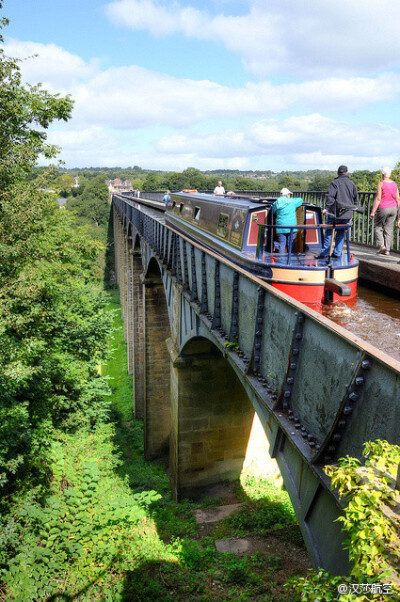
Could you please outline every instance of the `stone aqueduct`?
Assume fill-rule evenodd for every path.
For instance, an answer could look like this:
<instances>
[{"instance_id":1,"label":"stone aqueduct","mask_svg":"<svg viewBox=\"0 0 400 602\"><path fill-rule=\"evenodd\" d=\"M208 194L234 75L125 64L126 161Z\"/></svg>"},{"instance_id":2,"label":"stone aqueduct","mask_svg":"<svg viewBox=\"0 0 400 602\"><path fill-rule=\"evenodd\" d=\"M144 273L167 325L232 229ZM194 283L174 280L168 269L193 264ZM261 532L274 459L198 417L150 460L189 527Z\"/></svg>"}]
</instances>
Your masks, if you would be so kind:
<instances>
[{"instance_id":1,"label":"stone aqueduct","mask_svg":"<svg viewBox=\"0 0 400 602\"><path fill-rule=\"evenodd\" d=\"M169 468L172 492L176 499L191 495L208 485L239 477L244 462L254 421L258 417L269 443L269 455L275 458L294 507L312 562L338 575L348 571L348 558L342 547L343 537L336 519L340 514L340 506L321 467L345 454L360 456L363 442L381 437L393 442L400 441L400 364L366 343L231 263L171 229L162 216L130 199L113 196L113 211L116 272L120 293L128 352L129 372L133 374L135 416L144 420L145 454L148 459L169 455Z\"/></svg>"}]
</instances>

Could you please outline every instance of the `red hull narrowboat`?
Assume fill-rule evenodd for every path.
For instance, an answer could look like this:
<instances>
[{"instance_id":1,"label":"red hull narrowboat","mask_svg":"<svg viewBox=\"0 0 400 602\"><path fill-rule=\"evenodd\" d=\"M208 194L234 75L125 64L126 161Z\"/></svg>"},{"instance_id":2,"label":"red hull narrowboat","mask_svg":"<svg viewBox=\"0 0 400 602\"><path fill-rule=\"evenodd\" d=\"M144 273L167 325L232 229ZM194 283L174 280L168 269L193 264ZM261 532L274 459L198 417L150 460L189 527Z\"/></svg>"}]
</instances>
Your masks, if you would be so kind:
<instances>
[{"instance_id":1,"label":"red hull narrowboat","mask_svg":"<svg viewBox=\"0 0 400 602\"><path fill-rule=\"evenodd\" d=\"M296 212L297 223L287 227L294 230L295 243L293 252L276 253L276 230L272 208L274 198L252 198L241 196L217 196L192 192L172 193L165 212L166 220L177 229L195 240L199 240L210 248L270 283L274 287L286 293L299 301L316 308L324 303L333 303L350 301L356 298L358 271L358 262L350 252L348 229L346 233L347 243L345 247L346 251L338 258L317 258L323 243L324 230L327 226L323 226L321 208L310 204L303 204Z\"/></svg>"}]
</instances>

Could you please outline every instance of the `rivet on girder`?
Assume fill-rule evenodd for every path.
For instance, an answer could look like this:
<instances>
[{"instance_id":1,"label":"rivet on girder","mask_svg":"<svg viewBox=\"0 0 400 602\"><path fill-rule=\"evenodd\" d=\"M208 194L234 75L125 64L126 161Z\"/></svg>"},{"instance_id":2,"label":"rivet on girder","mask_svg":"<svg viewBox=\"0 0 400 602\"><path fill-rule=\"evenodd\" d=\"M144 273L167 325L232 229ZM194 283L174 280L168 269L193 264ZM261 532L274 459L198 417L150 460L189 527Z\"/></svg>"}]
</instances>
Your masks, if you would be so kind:
<instances>
[{"instance_id":1,"label":"rivet on girder","mask_svg":"<svg viewBox=\"0 0 400 602\"><path fill-rule=\"evenodd\" d=\"M358 386L362 386L365 382L365 381L364 377L360 376L355 378L355 384Z\"/></svg>"},{"instance_id":2,"label":"rivet on girder","mask_svg":"<svg viewBox=\"0 0 400 602\"><path fill-rule=\"evenodd\" d=\"M370 369L371 365L370 361L368 360L363 360L361 365L364 370L366 370Z\"/></svg>"},{"instance_id":3,"label":"rivet on girder","mask_svg":"<svg viewBox=\"0 0 400 602\"><path fill-rule=\"evenodd\" d=\"M338 442L342 439L342 435L339 433L335 433L333 436L333 440L337 442Z\"/></svg>"},{"instance_id":4,"label":"rivet on girder","mask_svg":"<svg viewBox=\"0 0 400 602\"><path fill-rule=\"evenodd\" d=\"M288 377L287 379L287 383L289 384L293 384L294 382L294 378L292 377Z\"/></svg>"},{"instance_id":5,"label":"rivet on girder","mask_svg":"<svg viewBox=\"0 0 400 602\"><path fill-rule=\"evenodd\" d=\"M349 396L348 396L351 401L357 401L359 398L359 394L353 391L353 392L350 393Z\"/></svg>"},{"instance_id":6,"label":"rivet on girder","mask_svg":"<svg viewBox=\"0 0 400 602\"><path fill-rule=\"evenodd\" d=\"M284 393L284 397L287 398L288 398L292 395L291 394L290 390L286 390Z\"/></svg>"},{"instance_id":7,"label":"rivet on girder","mask_svg":"<svg viewBox=\"0 0 400 602\"><path fill-rule=\"evenodd\" d=\"M343 410L343 414L346 415L348 415L352 413L353 409L349 406L345 406Z\"/></svg>"}]
</instances>

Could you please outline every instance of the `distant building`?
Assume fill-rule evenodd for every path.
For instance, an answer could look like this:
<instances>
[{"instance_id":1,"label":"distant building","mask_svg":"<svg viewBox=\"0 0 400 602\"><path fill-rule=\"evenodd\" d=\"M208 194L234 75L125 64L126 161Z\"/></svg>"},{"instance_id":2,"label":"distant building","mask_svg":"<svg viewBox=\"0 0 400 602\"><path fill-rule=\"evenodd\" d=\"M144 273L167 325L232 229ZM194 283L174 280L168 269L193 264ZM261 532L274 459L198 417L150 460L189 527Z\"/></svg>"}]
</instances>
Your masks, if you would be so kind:
<instances>
[{"instance_id":1,"label":"distant building","mask_svg":"<svg viewBox=\"0 0 400 602\"><path fill-rule=\"evenodd\" d=\"M108 180L105 182L108 188L110 194L114 193L115 192L124 192L133 191L133 187L131 181L127 180L123 182L121 182L121 180L117 178L118 179L112 180Z\"/></svg>"}]
</instances>

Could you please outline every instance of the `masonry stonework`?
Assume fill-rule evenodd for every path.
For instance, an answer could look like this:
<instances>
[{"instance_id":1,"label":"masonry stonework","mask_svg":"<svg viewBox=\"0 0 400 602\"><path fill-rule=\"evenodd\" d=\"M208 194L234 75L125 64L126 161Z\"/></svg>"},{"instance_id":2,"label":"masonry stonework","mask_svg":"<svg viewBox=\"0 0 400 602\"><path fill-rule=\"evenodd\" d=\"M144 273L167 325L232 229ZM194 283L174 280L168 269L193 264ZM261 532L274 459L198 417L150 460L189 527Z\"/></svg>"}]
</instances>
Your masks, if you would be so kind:
<instances>
[{"instance_id":1,"label":"masonry stonework","mask_svg":"<svg viewBox=\"0 0 400 602\"><path fill-rule=\"evenodd\" d=\"M162 279L151 274L151 278L143 278L144 335L145 348L144 359L144 421L145 455L147 459L153 459L157 457L165 456L168 452L170 429L170 362L165 341L170 334L169 318Z\"/></svg>"},{"instance_id":2,"label":"masonry stonework","mask_svg":"<svg viewBox=\"0 0 400 602\"><path fill-rule=\"evenodd\" d=\"M141 278L143 270L140 250L134 248L131 255L132 277L133 324L133 386L134 408L135 417L144 420L144 387L145 377L144 373L145 357L144 324L144 315L143 286Z\"/></svg>"},{"instance_id":3,"label":"masonry stonework","mask_svg":"<svg viewBox=\"0 0 400 602\"><path fill-rule=\"evenodd\" d=\"M240 382L224 358L208 341L200 340L192 349L192 355L175 356L172 340L169 345L171 360L171 417L170 470L172 491L175 499L199 494L203 488L224 480L234 480L238 478L242 470L254 415L254 410Z\"/></svg>"}]
</instances>

